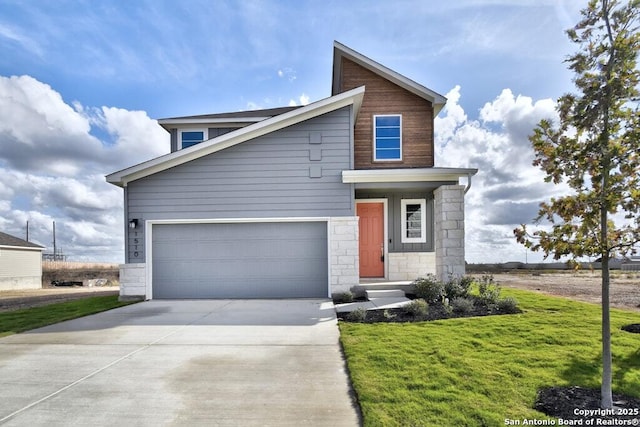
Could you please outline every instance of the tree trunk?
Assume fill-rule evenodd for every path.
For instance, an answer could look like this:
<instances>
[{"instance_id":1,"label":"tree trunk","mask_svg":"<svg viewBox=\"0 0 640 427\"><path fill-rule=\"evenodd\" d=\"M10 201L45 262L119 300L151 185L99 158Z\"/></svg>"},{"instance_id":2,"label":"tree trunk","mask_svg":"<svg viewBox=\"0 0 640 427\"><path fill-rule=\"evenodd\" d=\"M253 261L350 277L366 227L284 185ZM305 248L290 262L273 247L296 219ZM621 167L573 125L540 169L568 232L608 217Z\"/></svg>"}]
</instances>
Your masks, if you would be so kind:
<instances>
[{"instance_id":1,"label":"tree trunk","mask_svg":"<svg viewBox=\"0 0 640 427\"><path fill-rule=\"evenodd\" d=\"M610 317L610 298L609 293L610 283L609 260L609 251L603 251L601 270L602 278L602 361L603 367L601 389L601 407L605 409L609 409L613 407L612 390L612 365L611 342ZM607 242L607 215L606 211L601 216L601 229L603 242Z\"/></svg>"}]
</instances>

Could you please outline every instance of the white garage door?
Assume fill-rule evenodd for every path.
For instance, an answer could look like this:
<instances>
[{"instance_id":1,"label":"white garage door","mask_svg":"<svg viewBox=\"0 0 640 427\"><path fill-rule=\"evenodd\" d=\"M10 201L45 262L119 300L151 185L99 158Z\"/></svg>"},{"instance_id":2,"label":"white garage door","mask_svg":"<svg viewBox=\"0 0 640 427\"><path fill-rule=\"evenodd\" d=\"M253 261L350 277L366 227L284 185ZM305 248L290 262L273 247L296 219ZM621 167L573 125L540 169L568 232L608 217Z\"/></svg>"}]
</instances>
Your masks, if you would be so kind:
<instances>
[{"instance_id":1,"label":"white garage door","mask_svg":"<svg viewBox=\"0 0 640 427\"><path fill-rule=\"evenodd\" d=\"M154 224L152 234L153 298L287 298L328 297L327 222L268 222L261 223Z\"/></svg>"}]
</instances>

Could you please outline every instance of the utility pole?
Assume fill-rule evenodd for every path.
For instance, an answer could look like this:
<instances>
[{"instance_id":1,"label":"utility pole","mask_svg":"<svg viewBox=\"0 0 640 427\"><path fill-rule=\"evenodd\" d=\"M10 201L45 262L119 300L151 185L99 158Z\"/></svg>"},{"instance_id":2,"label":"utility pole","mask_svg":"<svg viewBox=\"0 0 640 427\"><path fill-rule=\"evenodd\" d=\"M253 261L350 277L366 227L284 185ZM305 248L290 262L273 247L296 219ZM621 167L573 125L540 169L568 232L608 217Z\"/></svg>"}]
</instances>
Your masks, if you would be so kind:
<instances>
[{"instance_id":1,"label":"utility pole","mask_svg":"<svg viewBox=\"0 0 640 427\"><path fill-rule=\"evenodd\" d=\"M53 221L53 259L54 261L57 260L57 255L56 242L55 225L55 221Z\"/></svg>"},{"instance_id":2,"label":"utility pole","mask_svg":"<svg viewBox=\"0 0 640 427\"><path fill-rule=\"evenodd\" d=\"M26 224L26 241L29 242L29 222L27 219Z\"/></svg>"}]
</instances>

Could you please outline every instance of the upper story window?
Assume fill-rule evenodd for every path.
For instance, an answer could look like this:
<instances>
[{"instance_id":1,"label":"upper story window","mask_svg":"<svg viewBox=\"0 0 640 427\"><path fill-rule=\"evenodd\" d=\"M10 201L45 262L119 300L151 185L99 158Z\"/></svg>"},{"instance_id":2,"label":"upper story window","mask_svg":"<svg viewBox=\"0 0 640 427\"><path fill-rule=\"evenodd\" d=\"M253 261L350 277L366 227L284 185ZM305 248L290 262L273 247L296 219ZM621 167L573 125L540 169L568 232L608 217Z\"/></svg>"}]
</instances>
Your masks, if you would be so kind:
<instances>
[{"instance_id":1,"label":"upper story window","mask_svg":"<svg viewBox=\"0 0 640 427\"><path fill-rule=\"evenodd\" d=\"M179 133L179 147L182 149L195 145L202 142L207 139L206 131L198 129L199 130L193 129L195 130L181 130Z\"/></svg>"},{"instance_id":2,"label":"upper story window","mask_svg":"<svg viewBox=\"0 0 640 427\"><path fill-rule=\"evenodd\" d=\"M402 160L402 119L401 115L374 115L374 161L397 161Z\"/></svg>"},{"instance_id":3,"label":"upper story window","mask_svg":"<svg viewBox=\"0 0 640 427\"><path fill-rule=\"evenodd\" d=\"M426 243L426 199L403 199L401 202L401 214L402 218L401 229L402 234L401 239L402 243Z\"/></svg>"}]
</instances>

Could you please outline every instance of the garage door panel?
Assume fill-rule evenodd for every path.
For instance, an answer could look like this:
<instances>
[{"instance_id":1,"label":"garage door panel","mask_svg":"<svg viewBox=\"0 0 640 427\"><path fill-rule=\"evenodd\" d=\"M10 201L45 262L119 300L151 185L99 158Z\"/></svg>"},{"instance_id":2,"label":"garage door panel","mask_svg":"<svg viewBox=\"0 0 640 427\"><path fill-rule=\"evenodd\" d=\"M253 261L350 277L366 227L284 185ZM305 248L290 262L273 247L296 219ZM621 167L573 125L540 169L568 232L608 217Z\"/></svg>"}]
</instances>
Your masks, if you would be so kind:
<instances>
[{"instance_id":1,"label":"garage door panel","mask_svg":"<svg viewBox=\"0 0 640 427\"><path fill-rule=\"evenodd\" d=\"M153 298L275 298L298 297L326 297L328 292L327 249L327 239L326 222L283 223L186 224L157 224L153 226Z\"/></svg>"}]
</instances>

